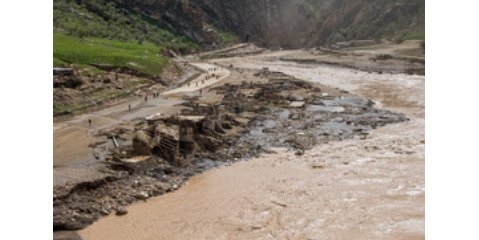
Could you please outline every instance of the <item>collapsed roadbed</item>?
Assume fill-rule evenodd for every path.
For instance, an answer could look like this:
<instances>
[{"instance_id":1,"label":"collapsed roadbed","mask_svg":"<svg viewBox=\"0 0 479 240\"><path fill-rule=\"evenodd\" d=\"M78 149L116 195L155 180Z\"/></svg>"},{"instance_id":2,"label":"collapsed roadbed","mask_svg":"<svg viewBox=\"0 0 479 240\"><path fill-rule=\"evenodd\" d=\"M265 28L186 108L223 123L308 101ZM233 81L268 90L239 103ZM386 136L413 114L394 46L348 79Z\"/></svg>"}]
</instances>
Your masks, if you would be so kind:
<instances>
[{"instance_id":1,"label":"collapsed roadbed","mask_svg":"<svg viewBox=\"0 0 479 240\"><path fill-rule=\"evenodd\" d=\"M54 230L75 230L84 228L104 215L115 213L119 215L128 213L124 206L178 189L189 177L212 168L256 157L263 153L273 153L275 148L286 148L300 155L315 145L355 137L366 139L370 129L407 120L404 115L374 108L374 102L348 93L344 91L306 82L281 73L264 69L253 74L255 81L243 81L223 84L210 89L209 94L220 96L218 101L204 101L205 96L199 95L187 96L183 97L182 110L176 114L170 115L160 114L136 121L133 129L118 128L98 133L103 140L90 146L98 153L97 159L106 163L108 167L101 170L106 176L96 180L77 183L71 186L57 186L54 190Z\"/></svg>"}]
</instances>

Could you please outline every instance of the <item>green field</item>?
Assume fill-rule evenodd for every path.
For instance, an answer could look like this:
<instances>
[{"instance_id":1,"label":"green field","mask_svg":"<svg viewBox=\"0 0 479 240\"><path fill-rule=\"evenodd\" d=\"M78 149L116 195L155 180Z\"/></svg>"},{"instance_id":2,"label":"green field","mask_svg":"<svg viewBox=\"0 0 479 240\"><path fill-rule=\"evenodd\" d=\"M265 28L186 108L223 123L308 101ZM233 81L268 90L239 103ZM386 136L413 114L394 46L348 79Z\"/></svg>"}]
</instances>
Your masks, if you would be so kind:
<instances>
[{"instance_id":1,"label":"green field","mask_svg":"<svg viewBox=\"0 0 479 240\"><path fill-rule=\"evenodd\" d=\"M53 33L53 48L54 50L53 55L54 59L53 62L54 66L59 66L72 63L79 65L108 65L116 67L127 67L152 76L158 75L163 67L168 62L167 58L160 54L160 48L154 44L145 42L141 44L134 42L123 42L116 40L110 40L103 38L87 37L81 38L72 36L68 36L62 33Z\"/></svg>"}]
</instances>

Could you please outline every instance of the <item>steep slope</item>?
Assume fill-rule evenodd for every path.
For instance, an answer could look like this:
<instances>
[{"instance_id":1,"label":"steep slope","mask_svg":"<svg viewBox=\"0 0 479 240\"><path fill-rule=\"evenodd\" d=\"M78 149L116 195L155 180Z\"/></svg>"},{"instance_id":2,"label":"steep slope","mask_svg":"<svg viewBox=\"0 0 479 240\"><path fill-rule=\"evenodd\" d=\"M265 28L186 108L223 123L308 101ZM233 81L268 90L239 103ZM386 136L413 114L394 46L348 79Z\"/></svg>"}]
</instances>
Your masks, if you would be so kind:
<instances>
[{"instance_id":1,"label":"steep slope","mask_svg":"<svg viewBox=\"0 0 479 240\"><path fill-rule=\"evenodd\" d=\"M408 39L424 39L425 7L424 0L381 0L359 1L337 0L329 4L327 13L323 15L320 21L319 34L321 40L328 42L355 39L371 39L388 38L393 40Z\"/></svg>"},{"instance_id":2,"label":"steep slope","mask_svg":"<svg viewBox=\"0 0 479 240\"><path fill-rule=\"evenodd\" d=\"M424 15L425 5L424 0L246 0L242 1L228 0L197 0L195 1L205 12L208 20L224 28L232 30L243 38L269 46L294 47L312 46L339 41L355 39L378 39L382 38L395 39L424 39Z\"/></svg>"},{"instance_id":3,"label":"steep slope","mask_svg":"<svg viewBox=\"0 0 479 240\"><path fill-rule=\"evenodd\" d=\"M146 15L137 8L123 4L119 1L95 0L54 0L54 14L53 18L54 28L54 32L63 32L69 35L81 37L98 37L118 40L123 41L135 41L139 43L146 41L151 42L157 45L186 52L189 49L194 49L198 47L193 39L181 34L173 28L167 28L158 21Z\"/></svg>"},{"instance_id":4,"label":"steep slope","mask_svg":"<svg viewBox=\"0 0 479 240\"><path fill-rule=\"evenodd\" d=\"M54 0L54 23L55 29L66 31L71 34L106 37L123 40L128 39L145 40L174 49L188 49L195 43L202 47L234 41L233 35L224 33L233 32L244 41L252 41L265 46L291 48L313 46L354 39L379 39L384 38L392 40L411 39L424 39L424 18L425 4L424 0L241 0L132 0Z\"/></svg>"},{"instance_id":5,"label":"steep slope","mask_svg":"<svg viewBox=\"0 0 479 240\"><path fill-rule=\"evenodd\" d=\"M309 43L315 37L317 30L317 22L314 13L314 9L310 5L303 1L269 0L246 0L242 1L224 0L197 0L198 4L203 8L208 16L208 20L225 29L229 29L241 36L244 41L250 40L265 46L275 46L300 47Z\"/></svg>"}]
</instances>

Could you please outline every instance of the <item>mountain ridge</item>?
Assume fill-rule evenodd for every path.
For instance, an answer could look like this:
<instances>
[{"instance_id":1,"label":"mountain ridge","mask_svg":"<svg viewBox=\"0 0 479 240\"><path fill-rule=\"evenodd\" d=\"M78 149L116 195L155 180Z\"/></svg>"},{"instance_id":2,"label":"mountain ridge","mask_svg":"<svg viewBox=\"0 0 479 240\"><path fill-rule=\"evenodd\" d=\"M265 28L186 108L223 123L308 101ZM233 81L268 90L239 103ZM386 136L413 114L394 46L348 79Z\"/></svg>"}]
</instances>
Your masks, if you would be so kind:
<instances>
[{"instance_id":1,"label":"mountain ridge","mask_svg":"<svg viewBox=\"0 0 479 240\"><path fill-rule=\"evenodd\" d=\"M65 31L69 34L118 38L122 40L138 37L173 49L192 48L196 44L201 48L212 44L221 45L231 43L222 41L224 33L238 36L239 41L251 41L263 46L293 48L319 46L339 41L359 39L380 39L385 38L390 40L413 39L424 39L424 0L260 0L144 0L54 0L54 29ZM97 27L92 27L83 31L64 23L64 11L68 5L72 9L79 5L85 11L101 20ZM112 34L107 34L112 27L118 29ZM133 32L134 37L127 32ZM77 19L83 18L77 15Z\"/></svg>"}]
</instances>

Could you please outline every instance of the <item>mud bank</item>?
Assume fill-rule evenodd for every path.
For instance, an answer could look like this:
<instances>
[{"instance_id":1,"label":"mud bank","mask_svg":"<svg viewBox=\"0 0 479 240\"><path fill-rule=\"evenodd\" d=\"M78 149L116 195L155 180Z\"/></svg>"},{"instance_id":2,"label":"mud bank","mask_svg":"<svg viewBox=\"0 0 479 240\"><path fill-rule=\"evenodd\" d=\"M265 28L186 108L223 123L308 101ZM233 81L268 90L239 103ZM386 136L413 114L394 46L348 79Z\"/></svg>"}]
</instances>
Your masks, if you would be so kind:
<instances>
[{"instance_id":1,"label":"mud bank","mask_svg":"<svg viewBox=\"0 0 479 240\"><path fill-rule=\"evenodd\" d=\"M188 178L209 169L258 156L262 153L274 153L274 148L286 148L298 155L318 144L353 138L368 138L368 131L387 124L407 121L404 115L374 108L374 102L342 91L317 84L311 84L284 74L265 69L250 74L252 81L220 85L211 89L207 94L221 96L219 101L207 104L203 103L205 96L184 97L181 112L171 115L160 115L136 121L134 129L117 128L97 133L105 139L91 146L99 152L98 159L107 165L101 171L105 177L92 181L81 182L72 186L59 186L54 189L54 230L76 230L84 228L101 217L114 213L118 215L126 214L125 206L178 189ZM112 147L110 141L114 138L120 147Z\"/></svg>"}]
</instances>

